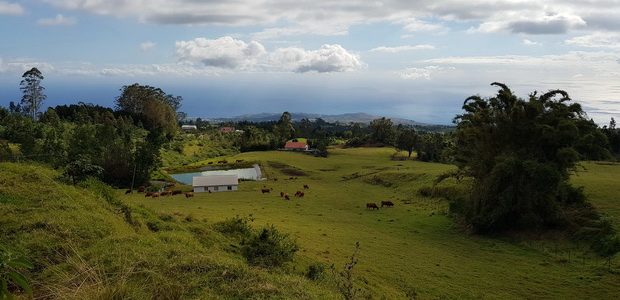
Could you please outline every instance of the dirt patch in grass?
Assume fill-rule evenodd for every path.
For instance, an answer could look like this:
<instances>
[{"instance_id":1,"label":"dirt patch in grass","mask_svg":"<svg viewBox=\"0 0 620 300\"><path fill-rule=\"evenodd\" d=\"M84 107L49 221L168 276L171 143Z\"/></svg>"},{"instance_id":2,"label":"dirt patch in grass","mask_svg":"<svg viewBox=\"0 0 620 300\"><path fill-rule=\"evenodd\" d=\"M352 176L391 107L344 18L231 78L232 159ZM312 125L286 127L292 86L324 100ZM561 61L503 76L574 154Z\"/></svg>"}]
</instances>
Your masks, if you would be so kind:
<instances>
[{"instance_id":1,"label":"dirt patch in grass","mask_svg":"<svg viewBox=\"0 0 620 300\"><path fill-rule=\"evenodd\" d=\"M278 170L282 173L289 176L306 176L308 175L306 171L284 163L272 161L268 161L267 164L271 167Z\"/></svg>"}]
</instances>

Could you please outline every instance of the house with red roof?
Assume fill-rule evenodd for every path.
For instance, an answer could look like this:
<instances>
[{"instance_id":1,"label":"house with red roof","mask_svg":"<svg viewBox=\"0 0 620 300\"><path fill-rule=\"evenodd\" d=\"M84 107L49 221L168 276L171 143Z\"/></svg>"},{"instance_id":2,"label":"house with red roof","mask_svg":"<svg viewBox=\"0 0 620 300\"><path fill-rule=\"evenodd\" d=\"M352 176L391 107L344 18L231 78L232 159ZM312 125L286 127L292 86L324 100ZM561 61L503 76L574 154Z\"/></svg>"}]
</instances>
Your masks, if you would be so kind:
<instances>
[{"instance_id":1,"label":"house with red roof","mask_svg":"<svg viewBox=\"0 0 620 300\"><path fill-rule=\"evenodd\" d=\"M307 143L305 142L291 141L287 141L284 148L285 150L294 151L308 151L309 149L309 147Z\"/></svg>"}]
</instances>

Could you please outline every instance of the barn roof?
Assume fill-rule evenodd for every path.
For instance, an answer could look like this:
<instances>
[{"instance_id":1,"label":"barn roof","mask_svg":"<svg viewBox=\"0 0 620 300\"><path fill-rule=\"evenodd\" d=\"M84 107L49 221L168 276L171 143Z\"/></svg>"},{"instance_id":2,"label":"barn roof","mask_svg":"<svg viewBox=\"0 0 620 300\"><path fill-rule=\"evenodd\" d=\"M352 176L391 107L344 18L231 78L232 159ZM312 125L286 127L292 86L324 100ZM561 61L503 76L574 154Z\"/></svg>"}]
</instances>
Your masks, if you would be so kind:
<instances>
[{"instance_id":1,"label":"barn roof","mask_svg":"<svg viewBox=\"0 0 620 300\"><path fill-rule=\"evenodd\" d=\"M219 186L234 185L238 185L238 175L210 175L208 176L197 176L193 177L192 184L193 187L200 186Z\"/></svg>"},{"instance_id":2,"label":"barn roof","mask_svg":"<svg viewBox=\"0 0 620 300\"><path fill-rule=\"evenodd\" d=\"M285 144L285 148L296 148L294 149L301 148L306 148L307 146L307 144L303 142L288 142Z\"/></svg>"}]
</instances>

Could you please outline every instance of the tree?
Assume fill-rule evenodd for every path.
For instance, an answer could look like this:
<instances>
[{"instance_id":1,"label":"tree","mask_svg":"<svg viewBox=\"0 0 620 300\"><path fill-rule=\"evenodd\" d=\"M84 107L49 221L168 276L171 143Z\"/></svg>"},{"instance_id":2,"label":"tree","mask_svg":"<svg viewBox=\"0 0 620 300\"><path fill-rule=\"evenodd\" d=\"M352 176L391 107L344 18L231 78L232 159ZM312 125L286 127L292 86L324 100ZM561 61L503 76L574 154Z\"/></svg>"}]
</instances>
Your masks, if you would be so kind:
<instances>
[{"instance_id":1,"label":"tree","mask_svg":"<svg viewBox=\"0 0 620 300\"><path fill-rule=\"evenodd\" d=\"M41 84L41 82L44 78L42 74L38 69L33 67L33 68L25 72L22 76L23 79L20 83L20 88L23 94L21 102L22 109L34 120L36 119L36 115L40 108L42 103L46 99L46 95L44 93L45 88Z\"/></svg>"},{"instance_id":2,"label":"tree","mask_svg":"<svg viewBox=\"0 0 620 300\"><path fill-rule=\"evenodd\" d=\"M122 87L120 96L116 98L116 108L120 111L130 113L141 118L147 130L163 129L166 136L171 136L176 131L177 125L177 116L175 110L180 107L182 99L181 97L166 94L162 89L146 85L144 86L136 83L131 85Z\"/></svg>"},{"instance_id":3,"label":"tree","mask_svg":"<svg viewBox=\"0 0 620 300\"><path fill-rule=\"evenodd\" d=\"M394 131L393 124L391 120L384 117L373 120L370 124L372 141L376 143L381 143L387 145L392 145L394 142Z\"/></svg>"},{"instance_id":4,"label":"tree","mask_svg":"<svg viewBox=\"0 0 620 300\"><path fill-rule=\"evenodd\" d=\"M288 112L284 112L277 123L274 128L274 133L278 139L278 141L282 144L294 136L295 132L294 127L292 123L292 115Z\"/></svg>"},{"instance_id":5,"label":"tree","mask_svg":"<svg viewBox=\"0 0 620 300\"><path fill-rule=\"evenodd\" d=\"M104 170L99 166L93 164L90 158L85 156L81 156L76 159L68 164L65 170L64 174L70 178L73 184L77 184L77 183L86 179L89 177L93 177L97 178L101 176Z\"/></svg>"},{"instance_id":6,"label":"tree","mask_svg":"<svg viewBox=\"0 0 620 300\"><path fill-rule=\"evenodd\" d=\"M414 148L417 144L418 140L418 136L415 130L416 129L410 128L412 129L405 129L401 131L398 137L397 142L397 148L408 152L408 158L409 156L410 158Z\"/></svg>"},{"instance_id":7,"label":"tree","mask_svg":"<svg viewBox=\"0 0 620 300\"><path fill-rule=\"evenodd\" d=\"M576 147L585 136L591 139L601 138L588 132L592 127L582 125L589 122L579 104L572 103L567 93L561 90L553 90L539 96L536 92L532 93L527 100L517 98L506 85L499 83L492 83L500 88L496 96L485 99L478 96L472 96L466 99L463 105L464 113L456 117L456 161L461 175L473 178L470 196L464 203L464 215L475 231L486 232L520 228L533 228L545 226L556 226L566 223L560 205L583 200L583 195L570 185L569 178L570 173L581 156ZM571 199L561 196L567 194L576 195Z\"/></svg>"}]
</instances>

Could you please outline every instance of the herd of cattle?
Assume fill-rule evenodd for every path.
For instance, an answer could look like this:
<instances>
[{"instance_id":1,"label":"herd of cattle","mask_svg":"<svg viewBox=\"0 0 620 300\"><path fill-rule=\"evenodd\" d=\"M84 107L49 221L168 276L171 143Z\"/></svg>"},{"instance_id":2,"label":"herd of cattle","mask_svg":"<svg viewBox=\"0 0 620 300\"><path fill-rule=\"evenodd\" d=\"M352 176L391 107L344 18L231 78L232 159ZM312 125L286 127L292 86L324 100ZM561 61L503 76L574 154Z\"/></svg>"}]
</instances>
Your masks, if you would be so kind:
<instances>
[{"instance_id":1,"label":"herd of cattle","mask_svg":"<svg viewBox=\"0 0 620 300\"><path fill-rule=\"evenodd\" d=\"M166 196L183 195L187 198L190 198L194 196L194 192L184 192L180 190L176 190L168 189L161 192L150 192L146 191L146 187L142 186L140 186L137 191L139 193L144 193L146 198L147 197L157 198L161 196ZM130 189L125 192L125 194L131 194L133 191Z\"/></svg>"},{"instance_id":2,"label":"herd of cattle","mask_svg":"<svg viewBox=\"0 0 620 300\"><path fill-rule=\"evenodd\" d=\"M271 193L273 190L273 188L268 188L265 186L262 187L261 192L262 194ZM295 192L294 196L299 198L303 198L305 196L305 192L299 190ZM286 200L291 200L289 194L281 191L280 193L280 197ZM303 186L304 191L310 189L309 185L305 184Z\"/></svg>"},{"instance_id":3,"label":"herd of cattle","mask_svg":"<svg viewBox=\"0 0 620 300\"><path fill-rule=\"evenodd\" d=\"M387 200L385 201L381 201L380 208L386 207L393 207L394 205L395 204L391 201ZM374 209L378 210L379 206L375 203L370 202L366 204L366 208L371 210ZM263 194L271 193L273 190L273 188L268 188L265 186L264 185L260 192ZM295 192L294 196L297 197L302 198L305 196L305 192L301 190L299 190ZM280 193L280 197L286 200L291 200L289 194L281 191ZM304 184L302 189L306 190L310 189L309 185L305 184Z\"/></svg>"},{"instance_id":4,"label":"herd of cattle","mask_svg":"<svg viewBox=\"0 0 620 300\"><path fill-rule=\"evenodd\" d=\"M139 186L137 193L144 193L146 198L147 197L157 198L161 196L168 196L183 195L187 198L195 197L193 192L184 192L180 190L176 190L168 189L161 192L147 192L145 186ZM380 208L376 203L372 202L366 203L366 209L373 210L377 210L384 207L393 207L394 203L388 200L386 201L381 201ZM304 190L309 190L310 188L308 184L304 184L302 190L297 190L294 195L294 197L303 198L305 194ZM288 200L292 200L288 193L281 191L279 194L282 199ZM273 190L273 188L268 188L264 185L260 192L263 194L271 193ZM130 190L126 190L125 194L130 194L134 191ZM295 177L291 177L291 179L296 179Z\"/></svg>"}]
</instances>

